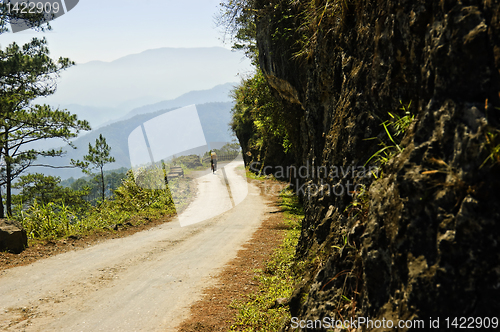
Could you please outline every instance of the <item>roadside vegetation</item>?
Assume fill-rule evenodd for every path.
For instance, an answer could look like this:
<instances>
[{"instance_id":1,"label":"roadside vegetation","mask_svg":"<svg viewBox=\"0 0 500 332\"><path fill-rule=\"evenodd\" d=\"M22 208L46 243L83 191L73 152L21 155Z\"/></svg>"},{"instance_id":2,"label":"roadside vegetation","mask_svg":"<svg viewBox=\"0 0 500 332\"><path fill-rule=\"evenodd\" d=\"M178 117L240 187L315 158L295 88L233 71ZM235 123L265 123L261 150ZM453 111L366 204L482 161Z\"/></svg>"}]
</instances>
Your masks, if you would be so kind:
<instances>
[{"instance_id":1,"label":"roadside vegetation","mask_svg":"<svg viewBox=\"0 0 500 332\"><path fill-rule=\"evenodd\" d=\"M295 259L295 250L300 234L301 224L304 214L298 199L290 190L283 190L280 196L280 208L284 211L285 235L281 244L275 251L263 270L256 270L257 275L255 279L259 284L259 290L249 295L246 301L236 301L232 303L232 307L238 309L238 315L230 331L278 331L286 320L291 319L286 301L292 294L295 284L299 282L303 269L302 264Z\"/></svg>"},{"instance_id":2,"label":"roadside vegetation","mask_svg":"<svg viewBox=\"0 0 500 332\"><path fill-rule=\"evenodd\" d=\"M89 146L89 155L84 157L84 162L74 161L75 165L81 167L87 176L75 180L73 178L62 181L59 177L49 176L37 173L20 176L18 181L12 188L19 190L19 194L13 196L13 208L11 218L21 223L27 232L30 242L53 240L70 237L76 238L101 232L114 232L123 227L131 227L147 223L152 220L175 214L177 208L182 209L189 201L193 194L192 183L184 177L170 178L166 186L166 175L173 166L180 166L188 174L193 171L206 168L203 157L193 155L176 157L160 167L155 167L133 171L124 168L114 171L103 171L102 167L112 159L112 152L104 137L98 137L95 146ZM217 150L218 156L235 157L239 152L239 146L231 143ZM91 161L99 173L93 174L89 168Z\"/></svg>"},{"instance_id":3,"label":"roadside vegetation","mask_svg":"<svg viewBox=\"0 0 500 332\"><path fill-rule=\"evenodd\" d=\"M118 227L123 225L134 226L162 216L175 213L175 207L169 190L149 190L137 186L133 173L129 171L119 187L113 191L113 195L104 201L99 201L93 207L94 200L86 200L85 196L89 194L89 186L82 190L75 190L57 185L50 191L45 191L45 195L52 195L53 199L40 200L36 197L24 204L19 197L19 203L15 206L12 218L20 222L26 230L30 240L50 240L72 236L77 237L88 235L97 232L117 230ZM27 194L23 190L19 196L26 198ZM65 196L58 198L58 193L65 193Z\"/></svg>"}]
</instances>

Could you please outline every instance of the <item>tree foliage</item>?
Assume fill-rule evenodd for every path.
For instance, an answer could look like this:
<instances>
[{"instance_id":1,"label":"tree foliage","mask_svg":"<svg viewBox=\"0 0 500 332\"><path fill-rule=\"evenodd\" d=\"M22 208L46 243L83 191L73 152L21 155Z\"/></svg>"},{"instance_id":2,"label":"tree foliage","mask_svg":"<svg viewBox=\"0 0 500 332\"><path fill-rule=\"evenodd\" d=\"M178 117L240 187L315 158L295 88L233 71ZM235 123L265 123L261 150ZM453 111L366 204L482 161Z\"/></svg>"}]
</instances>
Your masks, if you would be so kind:
<instances>
[{"instance_id":1,"label":"tree foliage","mask_svg":"<svg viewBox=\"0 0 500 332\"><path fill-rule=\"evenodd\" d=\"M236 133L245 154L257 154L259 160L265 157L269 145L271 141L278 142L284 152L287 154L291 147L291 141L289 137L290 130L287 127L287 116L283 103L272 94L271 88L267 82L263 73L259 69L256 74L252 77L243 81L233 92L233 97L236 101L233 111L233 116L231 124L231 128Z\"/></svg>"},{"instance_id":2,"label":"tree foliage","mask_svg":"<svg viewBox=\"0 0 500 332\"><path fill-rule=\"evenodd\" d=\"M80 191L87 190L87 195L85 195L85 198L89 203L94 204L98 200L102 199L102 195L101 191L102 189L100 181L95 181L95 179L89 178L80 178L76 180L73 180L69 187L76 191ZM106 184L106 191L105 196L108 197L122 184L122 182L126 177L125 173L112 172L107 174L106 175L106 171L104 175L104 180Z\"/></svg>"},{"instance_id":3,"label":"tree foliage","mask_svg":"<svg viewBox=\"0 0 500 332\"><path fill-rule=\"evenodd\" d=\"M301 4L296 0L271 1L249 0L225 0L220 6L220 13L217 22L225 27L225 35L230 35L234 43L232 49L242 49L253 61L257 71L252 77L242 80L241 84L234 90L232 96L235 101L231 125L239 140L246 157L247 165L250 160L263 161L262 166L267 160L276 165L282 162L289 161L292 154L298 152L297 136L300 129L300 110L295 106L290 107L289 103L281 98L271 85L268 80L271 73L266 73L260 68L257 44L257 22L272 35L272 41L280 39L287 39L296 33L292 28L299 18L297 11ZM287 53L292 58L295 45L292 41L291 48L283 52L285 57ZM269 20L273 21L275 17L278 24L272 25L265 25ZM275 156L274 161L269 160L269 156Z\"/></svg>"},{"instance_id":4,"label":"tree foliage","mask_svg":"<svg viewBox=\"0 0 500 332\"><path fill-rule=\"evenodd\" d=\"M13 188L21 190L19 194L13 196L13 203L21 205L24 207L31 206L36 201L42 204L47 204L51 202L61 205L84 208L89 206L83 197L88 195L89 188L83 188L80 190L73 190L69 188L61 186L61 177L47 176L37 173L20 176L19 181L14 184Z\"/></svg>"},{"instance_id":5,"label":"tree foliage","mask_svg":"<svg viewBox=\"0 0 500 332\"><path fill-rule=\"evenodd\" d=\"M52 95L55 91L57 86L56 81L61 71L67 69L75 64L67 58L60 57L57 61L51 60L46 38L39 39L34 38L29 42L21 47L16 43L7 46L5 50L0 50L0 95L4 98L10 97L9 104L10 108L17 108L25 106L30 101L38 97Z\"/></svg>"}]
</instances>

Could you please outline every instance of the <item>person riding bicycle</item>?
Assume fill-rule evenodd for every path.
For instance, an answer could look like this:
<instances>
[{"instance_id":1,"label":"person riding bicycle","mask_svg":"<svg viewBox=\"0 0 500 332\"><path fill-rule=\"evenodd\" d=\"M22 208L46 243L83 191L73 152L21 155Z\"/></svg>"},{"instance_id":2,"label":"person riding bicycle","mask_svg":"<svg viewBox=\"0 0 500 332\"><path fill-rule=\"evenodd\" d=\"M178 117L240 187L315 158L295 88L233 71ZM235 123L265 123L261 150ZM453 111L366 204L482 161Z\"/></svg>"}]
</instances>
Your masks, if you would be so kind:
<instances>
[{"instance_id":1,"label":"person riding bicycle","mask_svg":"<svg viewBox=\"0 0 500 332\"><path fill-rule=\"evenodd\" d=\"M211 168L213 172L214 174L217 168L217 158L216 153L212 151L211 154Z\"/></svg>"}]
</instances>

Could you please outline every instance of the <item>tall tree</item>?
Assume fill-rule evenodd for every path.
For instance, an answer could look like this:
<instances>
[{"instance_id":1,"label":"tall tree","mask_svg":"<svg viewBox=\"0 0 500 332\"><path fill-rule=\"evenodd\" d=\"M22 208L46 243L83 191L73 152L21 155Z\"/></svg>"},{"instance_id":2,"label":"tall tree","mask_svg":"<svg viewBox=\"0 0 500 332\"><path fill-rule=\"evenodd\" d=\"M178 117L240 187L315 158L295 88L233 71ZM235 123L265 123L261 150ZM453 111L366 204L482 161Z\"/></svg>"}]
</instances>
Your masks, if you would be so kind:
<instances>
[{"instance_id":1,"label":"tall tree","mask_svg":"<svg viewBox=\"0 0 500 332\"><path fill-rule=\"evenodd\" d=\"M79 120L73 115L66 111L54 109L47 105L32 105L32 101L38 97L47 96L54 93L57 87L56 80L61 72L73 64L68 58L61 58L56 62L49 57L49 51L46 45L46 39L35 39L21 48L15 43L8 46L5 51L0 50L0 155L4 158L5 168L0 185L6 185L6 202L7 214L11 215L11 193L12 181L31 165L40 156L59 156L65 153L61 150L50 150L27 149L26 145L33 142L53 138L58 138L62 139L71 145L70 139L76 137L81 130L90 130L89 122ZM4 216L0 209L0 217Z\"/></svg>"},{"instance_id":2,"label":"tall tree","mask_svg":"<svg viewBox=\"0 0 500 332\"><path fill-rule=\"evenodd\" d=\"M115 158L110 155L111 148L110 148L102 134L100 134L96 141L95 146L92 146L89 142L88 154L84 156L84 161L74 160L72 158L71 163L74 165L82 168L82 171L89 175L93 174L93 170L98 169L100 170L100 179L101 189L102 203L105 199L105 186L104 173L103 169L106 164L110 163L115 162Z\"/></svg>"}]
</instances>

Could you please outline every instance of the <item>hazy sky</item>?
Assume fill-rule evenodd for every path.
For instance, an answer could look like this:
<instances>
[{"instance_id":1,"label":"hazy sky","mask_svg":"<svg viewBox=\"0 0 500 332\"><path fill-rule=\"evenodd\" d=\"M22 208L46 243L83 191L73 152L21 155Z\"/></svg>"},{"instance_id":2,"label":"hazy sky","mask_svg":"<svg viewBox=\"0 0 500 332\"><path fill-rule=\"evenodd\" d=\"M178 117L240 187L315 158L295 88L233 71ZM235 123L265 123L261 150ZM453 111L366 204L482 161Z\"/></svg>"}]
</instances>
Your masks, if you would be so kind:
<instances>
[{"instance_id":1,"label":"hazy sky","mask_svg":"<svg viewBox=\"0 0 500 332\"><path fill-rule=\"evenodd\" d=\"M214 17L218 10L219 0L85 0L80 0L76 7L64 15L51 22L53 31L42 33L31 31L26 31L18 33L5 33L0 36L0 44L2 48L14 41L20 44L26 43L35 36L47 37L52 57L65 56L78 63L84 63L92 60L111 61L129 54L139 53L145 50L164 47L202 47L221 46L229 48L229 45L224 45L221 40L222 36L219 30L215 28Z\"/></svg>"}]
</instances>

